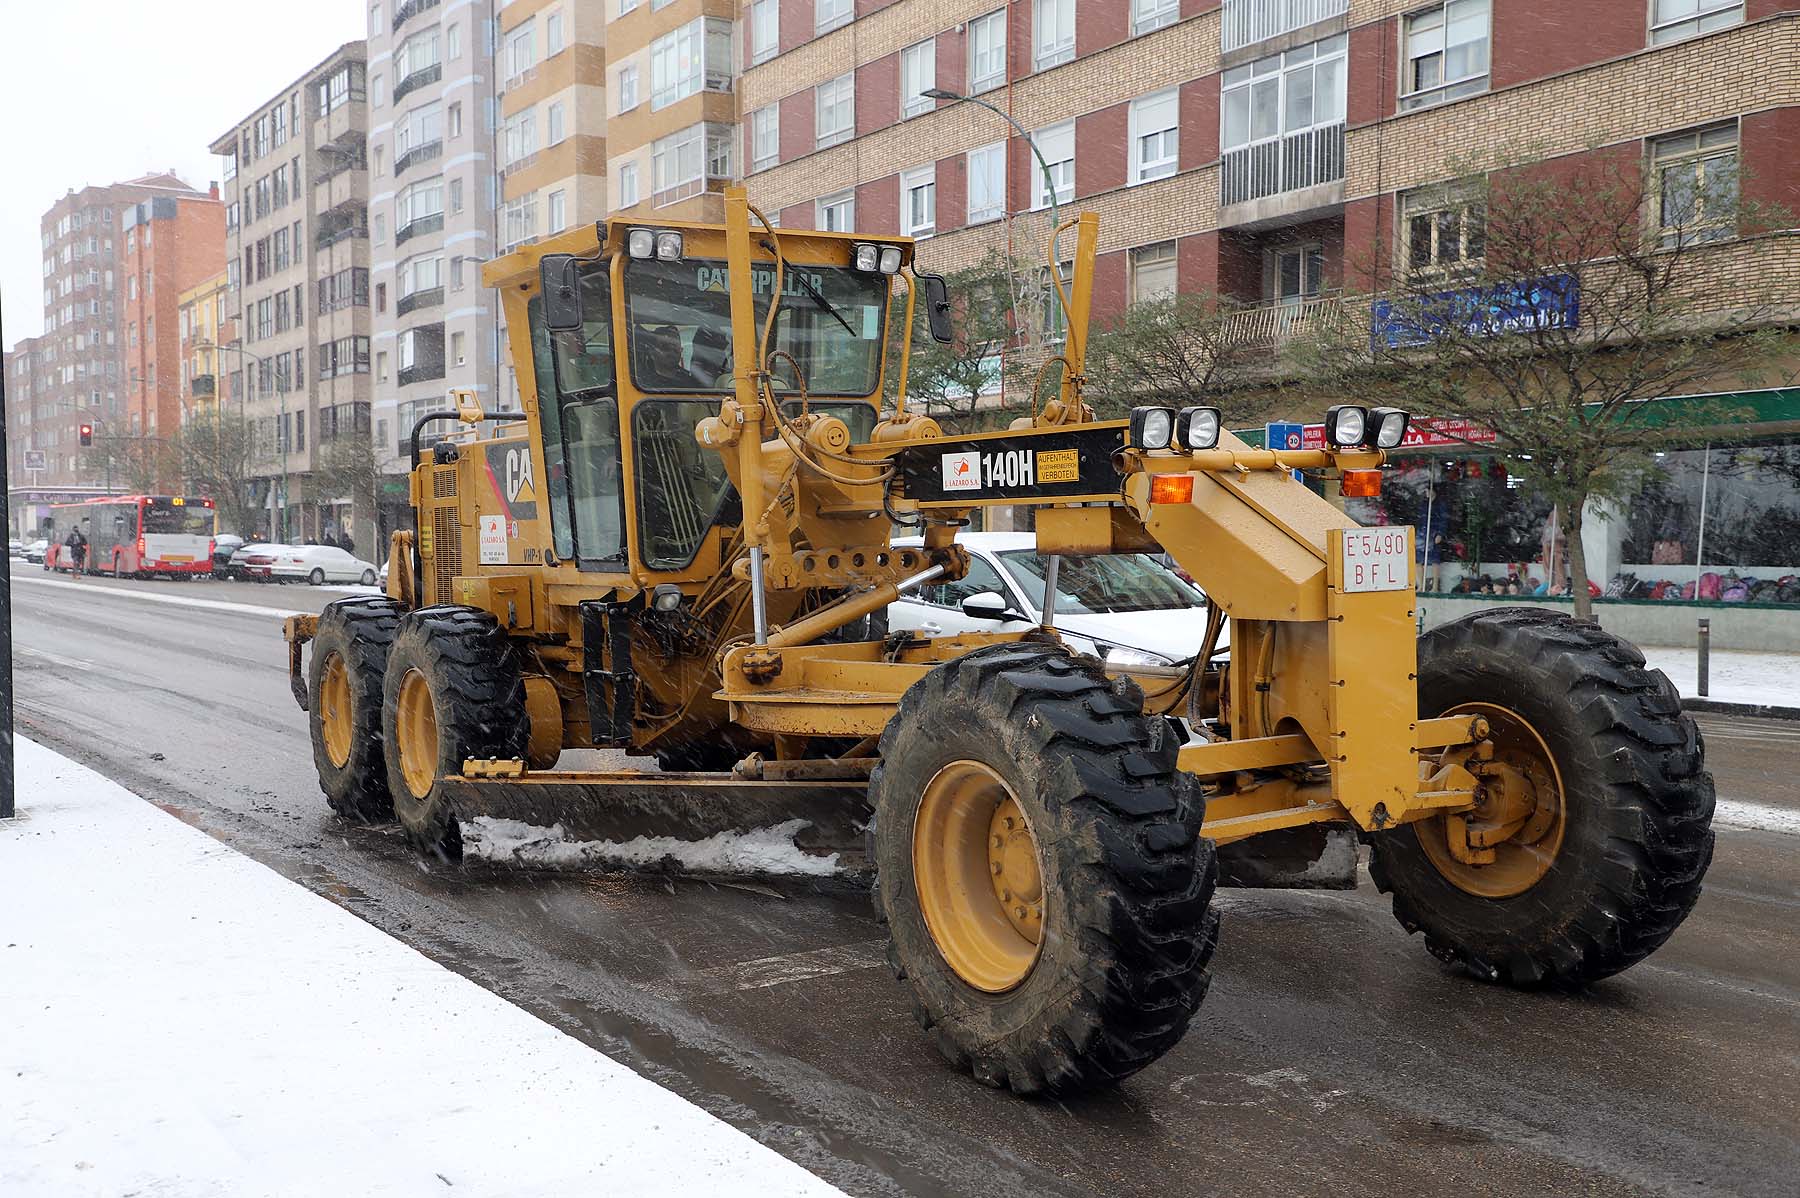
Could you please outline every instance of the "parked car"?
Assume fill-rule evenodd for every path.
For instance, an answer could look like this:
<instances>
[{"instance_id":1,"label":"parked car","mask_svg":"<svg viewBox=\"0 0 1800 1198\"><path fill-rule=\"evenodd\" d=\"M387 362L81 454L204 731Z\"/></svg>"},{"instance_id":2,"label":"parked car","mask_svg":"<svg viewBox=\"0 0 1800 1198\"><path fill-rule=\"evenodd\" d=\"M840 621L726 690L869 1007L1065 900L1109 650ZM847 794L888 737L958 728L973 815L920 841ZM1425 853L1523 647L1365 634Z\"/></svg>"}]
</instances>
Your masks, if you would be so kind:
<instances>
[{"instance_id":1,"label":"parked car","mask_svg":"<svg viewBox=\"0 0 1800 1198\"><path fill-rule=\"evenodd\" d=\"M243 537L233 534L220 534L214 537L214 547L212 556L214 577L230 577L229 569L233 554L246 543Z\"/></svg>"},{"instance_id":2,"label":"parked car","mask_svg":"<svg viewBox=\"0 0 1800 1198\"><path fill-rule=\"evenodd\" d=\"M270 576L279 581L305 581L314 586L330 582L375 585L378 571L373 563L357 558L341 548L322 545L287 546L276 554L270 566Z\"/></svg>"},{"instance_id":3,"label":"parked car","mask_svg":"<svg viewBox=\"0 0 1800 1198\"><path fill-rule=\"evenodd\" d=\"M227 577L262 582L272 581L272 569L277 555L290 549L287 545L279 543L252 542L239 547L228 560L225 573Z\"/></svg>"},{"instance_id":4,"label":"parked car","mask_svg":"<svg viewBox=\"0 0 1800 1198\"><path fill-rule=\"evenodd\" d=\"M24 542L18 539L9 539L9 557L14 558L23 558L25 549Z\"/></svg>"},{"instance_id":5,"label":"parked car","mask_svg":"<svg viewBox=\"0 0 1800 1198\"><path fill-rule=\"evenodd\" d=\"M1167 665L1189 660L1200 650L1205 628L1207 601L1203 593L1150 554L1133 553L1061 558L1054 624L1073 648L1094 654L1116 667ZM962 580L919 588L888 607L889 631L913 630L932 636L1011 629L1040 622L1046 561L1036 553L1035 533L965 533L957 541L971 552L970 569ZM895 545L918 547L919 538L896 540Z\"/></svg>"},{"instance_id":6,"label":"parked car","mask_svg":"<svg viewBox=\"0 0 1800 1198\"><path fill-rule=\"evenodd\" d=\"M46 539L39 538L28 542L24 545L23 554L26 561L32 563L40 564L44 562L48 551L48 543Z\"/></svg>"}]
</instances>

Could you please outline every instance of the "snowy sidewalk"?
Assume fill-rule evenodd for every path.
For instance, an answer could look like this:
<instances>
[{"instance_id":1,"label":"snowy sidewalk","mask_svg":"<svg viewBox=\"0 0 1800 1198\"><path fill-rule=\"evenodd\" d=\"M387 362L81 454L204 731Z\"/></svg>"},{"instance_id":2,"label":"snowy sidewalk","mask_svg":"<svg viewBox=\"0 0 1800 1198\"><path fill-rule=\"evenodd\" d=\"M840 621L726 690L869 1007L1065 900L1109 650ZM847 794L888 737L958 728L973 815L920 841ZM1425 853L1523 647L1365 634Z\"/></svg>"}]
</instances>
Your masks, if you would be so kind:
<instances>
[{"instance_id":1,"label":"snowy sidewalk","mask_svg":"<svg viewBox=\"0 0 1800 1198\"><path fill-rule=\"evenodd\" d=\"M1800 709L1800 653L1763 653L1735 650L1713 650L1709 656L1709 693L1705 698L1710 702ZM1650 667L1661 669L1672 681L1684 699L1697 699L1697 649L1653 646L1640 646Z\"/></svg>"},{"instance_id":2,"label":"snowy sidewalk","mask_svg":"<svg viewBox=\"0 0 1800 1198\"><path fill-rule=\"evenodd\" d=\"M716 1118L94 773L28 741L18 741L20 819L0 822L0 1193L12 1198L96 1196L413 1195L834 1195L840 1192Z\"/></svg>"}]
</instances>

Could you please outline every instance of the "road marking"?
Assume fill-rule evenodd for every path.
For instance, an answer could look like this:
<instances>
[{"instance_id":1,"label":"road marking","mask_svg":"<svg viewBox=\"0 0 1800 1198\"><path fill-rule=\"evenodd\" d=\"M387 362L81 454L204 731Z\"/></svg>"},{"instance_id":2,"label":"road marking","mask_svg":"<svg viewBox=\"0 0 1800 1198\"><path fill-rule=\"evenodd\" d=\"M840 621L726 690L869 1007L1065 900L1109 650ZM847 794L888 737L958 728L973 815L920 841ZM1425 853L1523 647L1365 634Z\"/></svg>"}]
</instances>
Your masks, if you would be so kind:
<instances>
[{"instance_id":1,"label":"road marking","mask_svg":"<svg viewBox=\"0 0 1800 1198\"><path fill-rule=\"evenodd\" d=\"M1732 828L1800 835L1800 810L1739 801L1721 799L1716 802L1714 822Z\"/></svg>"},{"instance_id":2,"label":"road marking","mask_svg":"<svg viewBox=\"0 0 1800 1198\"><path fill-rule=\"evenodd\" d=\"M91 660L67 657L40 649L27 646L15 646L15 652L20 655L39 658L59 666L80 671L91 671L96 667Z\"/></svg>"},{"instance_id":3,"label":"road marking","mask_svg":"<svg viewBox=\"0 0 1800 1198\"><path fill-rule=\"evenodd\" d=\"M112 596L120 596L144 602L211 610L218 610L279 619L294 615L315 614L295 609L281 609L185 596L156 594L131 588L102 586L57 578L40 578L15 574L12 581L35 586L73 588L86 592Z\"/></svg>"},{"instance_id":4,"label":"road marking","mask_svg":"<svg viewBox=\"0 0 1800 1198\"><path fill-rule=\"evenodd\" d=\"M870 940L855 943L745 961L701 970L683 980L678 989L688 993L714 994L759 989L886 965L886 940Z\"/></svg>"}]
</instances>

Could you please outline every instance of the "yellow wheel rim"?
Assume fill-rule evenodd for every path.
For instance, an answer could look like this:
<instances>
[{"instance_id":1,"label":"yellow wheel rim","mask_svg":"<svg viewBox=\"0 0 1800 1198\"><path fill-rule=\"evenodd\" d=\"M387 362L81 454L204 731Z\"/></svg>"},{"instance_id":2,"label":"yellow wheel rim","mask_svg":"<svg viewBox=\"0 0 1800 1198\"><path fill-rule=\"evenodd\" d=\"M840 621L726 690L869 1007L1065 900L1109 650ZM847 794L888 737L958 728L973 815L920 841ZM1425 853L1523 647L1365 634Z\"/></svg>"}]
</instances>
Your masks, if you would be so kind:
<instances>
[{"instance_id":1,"label":"yellow wheel rim","mask_svg":"<svg viewBox=\"0 0 1800 1198\"><path fill-rule=\"evenodd\" d=\"M1028 977L1040 956L1045 910L1044 891L1038 846L1031 826L1009 785L987 765L962 759L943 767L927 784L916 815L913 836L914 881L927 927L944 960L966 984L984 992L1001 993L1017 987Z\"/></svg>"},{"instance_id":2,"label":"yellow wheel rim","mask_svg":"<svg viewBox=\"0 0 1800 1198\"><path fill-rule=\"evenodd\" d=\"M1491 767L1472 762L1482 779L1481 798L1474 812L1442 815L1418 824L1418 838L1427 857L1446 879L1464 892L1491 899L1512 898L1530 889L1548 873L1558 858L1566 830L1566 795L1556 762L1543 738L1526 719L1510 709L1486 703L1465 703L1448 710L1443 715L1481 715L1488 721L1495 750ZM1485 826L1507 834L1492 846L1493 862L1475 865L1459 858L1451 847L1452 820L1473 831ZM1513 790L1509 805L1508 786Z\"/></svg>"},{"instance_id":3,"label":"yellow wheel rim","mask_svg":"<svg viewBox=\"0 0 1800 1198\"><path fill-rule=\"evenodd\" d=\"M402 679L398 700L397 737L402 775L409 791L415 798L422 799L429 794L437 775L438 745L438 727L429 687L423 674L418 669L409 669Z\"/></svg>"},{"instance_id":4,"label":"yellow wheel rim","mask_svg":"<svg viewBox=\"0 0 1800 1198\"><path fill-rule=\"evenodd\" d=\"M319 715L323 740L327 755L334 767L342 768L348 763L352 739L351 692L347 665L339 654L333 653L327 657L321 675L319 691Z\"/></svg>"}]
</instances>

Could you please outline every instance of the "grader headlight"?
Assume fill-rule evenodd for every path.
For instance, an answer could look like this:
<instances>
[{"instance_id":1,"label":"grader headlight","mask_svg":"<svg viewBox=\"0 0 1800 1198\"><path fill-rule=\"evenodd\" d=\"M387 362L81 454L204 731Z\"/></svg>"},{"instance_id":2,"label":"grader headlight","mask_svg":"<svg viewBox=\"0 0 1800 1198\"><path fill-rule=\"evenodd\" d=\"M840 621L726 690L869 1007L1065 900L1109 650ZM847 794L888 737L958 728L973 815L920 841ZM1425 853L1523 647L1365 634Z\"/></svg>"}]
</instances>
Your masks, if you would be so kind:
<instances>
[{"instance_id":1,"label":"grader headlight","mask_svg":"<svg viewBox=\"0 0 1800 1198\"><path fill-rule=\"evenodd\" d=\"M1171 407L1135 407L1131 413L1129 426L1130 442L1132 447L1142 450L1167 450L1170 446L1175 432L1176 412Z\"/></svg>"},{"instance_id":2,"label":"grader headlight","mask_svg":"<svg viewBox=\"0 0 1800 1198\"><path fill-rule=\"evenodd\" d=\"M656 234L656 258L661 261L679 261L683 256L683 239L680 233L672 231L663 231Z\"/></svg>"},{"instance_id":3,"label":"grader headlight","mask_svg":"<svg viewBox=\"0 0 1800 1198\"><path fill-rule=\"evenodd\" d=\"M1369 427L1369 413L1365 408L1353 405L1336 405L1328 409L1325 419L1325 436L1330 445L1338 449L1347 449L1361 446Z\"/></svg>"},{"instance_id":4,"label":"grader headlight","mask_svg":"<svg viewBox=\"0 0 1800 1198\"><path fill-rule=\"evenodd\" d=\"M1397 448L1402 442L1408 427L1410 418L1406 412L1396 408L1379 407L1371 410L1369 414L1370 441L1374 448L1386 450Z\"/></svg>"},{"instance_id":5,"label":"grader headlight","mask_svg":"<svg viewBox=\"0 0 1800 1198\"><path fill-rule=\"evenodd\" d=\"M1222 420L1220 409L1206 406L1194 406L1182 409L1177 422L1177 436L1182 447L1190 451L1213 449L1217 444L1220 436Z\"/></svg>"},{"instance_id":6,"label":"grader headlight","mask_svg":"<svg viewBox=\"0 0 1800 1198\"><path fill-rule=\"evenodd\" d=\"M656 241L656 234L654 230L645 228L635 228L630 230L627 240L628 255L633 259L644 260L655 257Z\"/></svg>"},{"instance_id":7,"label":"grader headlight","mask_svg":"<svg viewBox=\"0 0 1800 1198\"><path fill-rule=\"evenodd\" d=\"M881 247L868 243L860 243L853 246L852 263L854 269L867 273L872 273L879 270Z\"/></svg>"},{"instance_id":8,"label":"grader headlight","mask_svg":"<svg viewBox=\"0 0 1800 1198\"><path fill-rule=\"evenodd\" d=\"M882 248L880 259L879 268L882 273L890 275L897 273L901 264L901 249L896 246L887 246Z\"/></svg>"}]
</instances>

